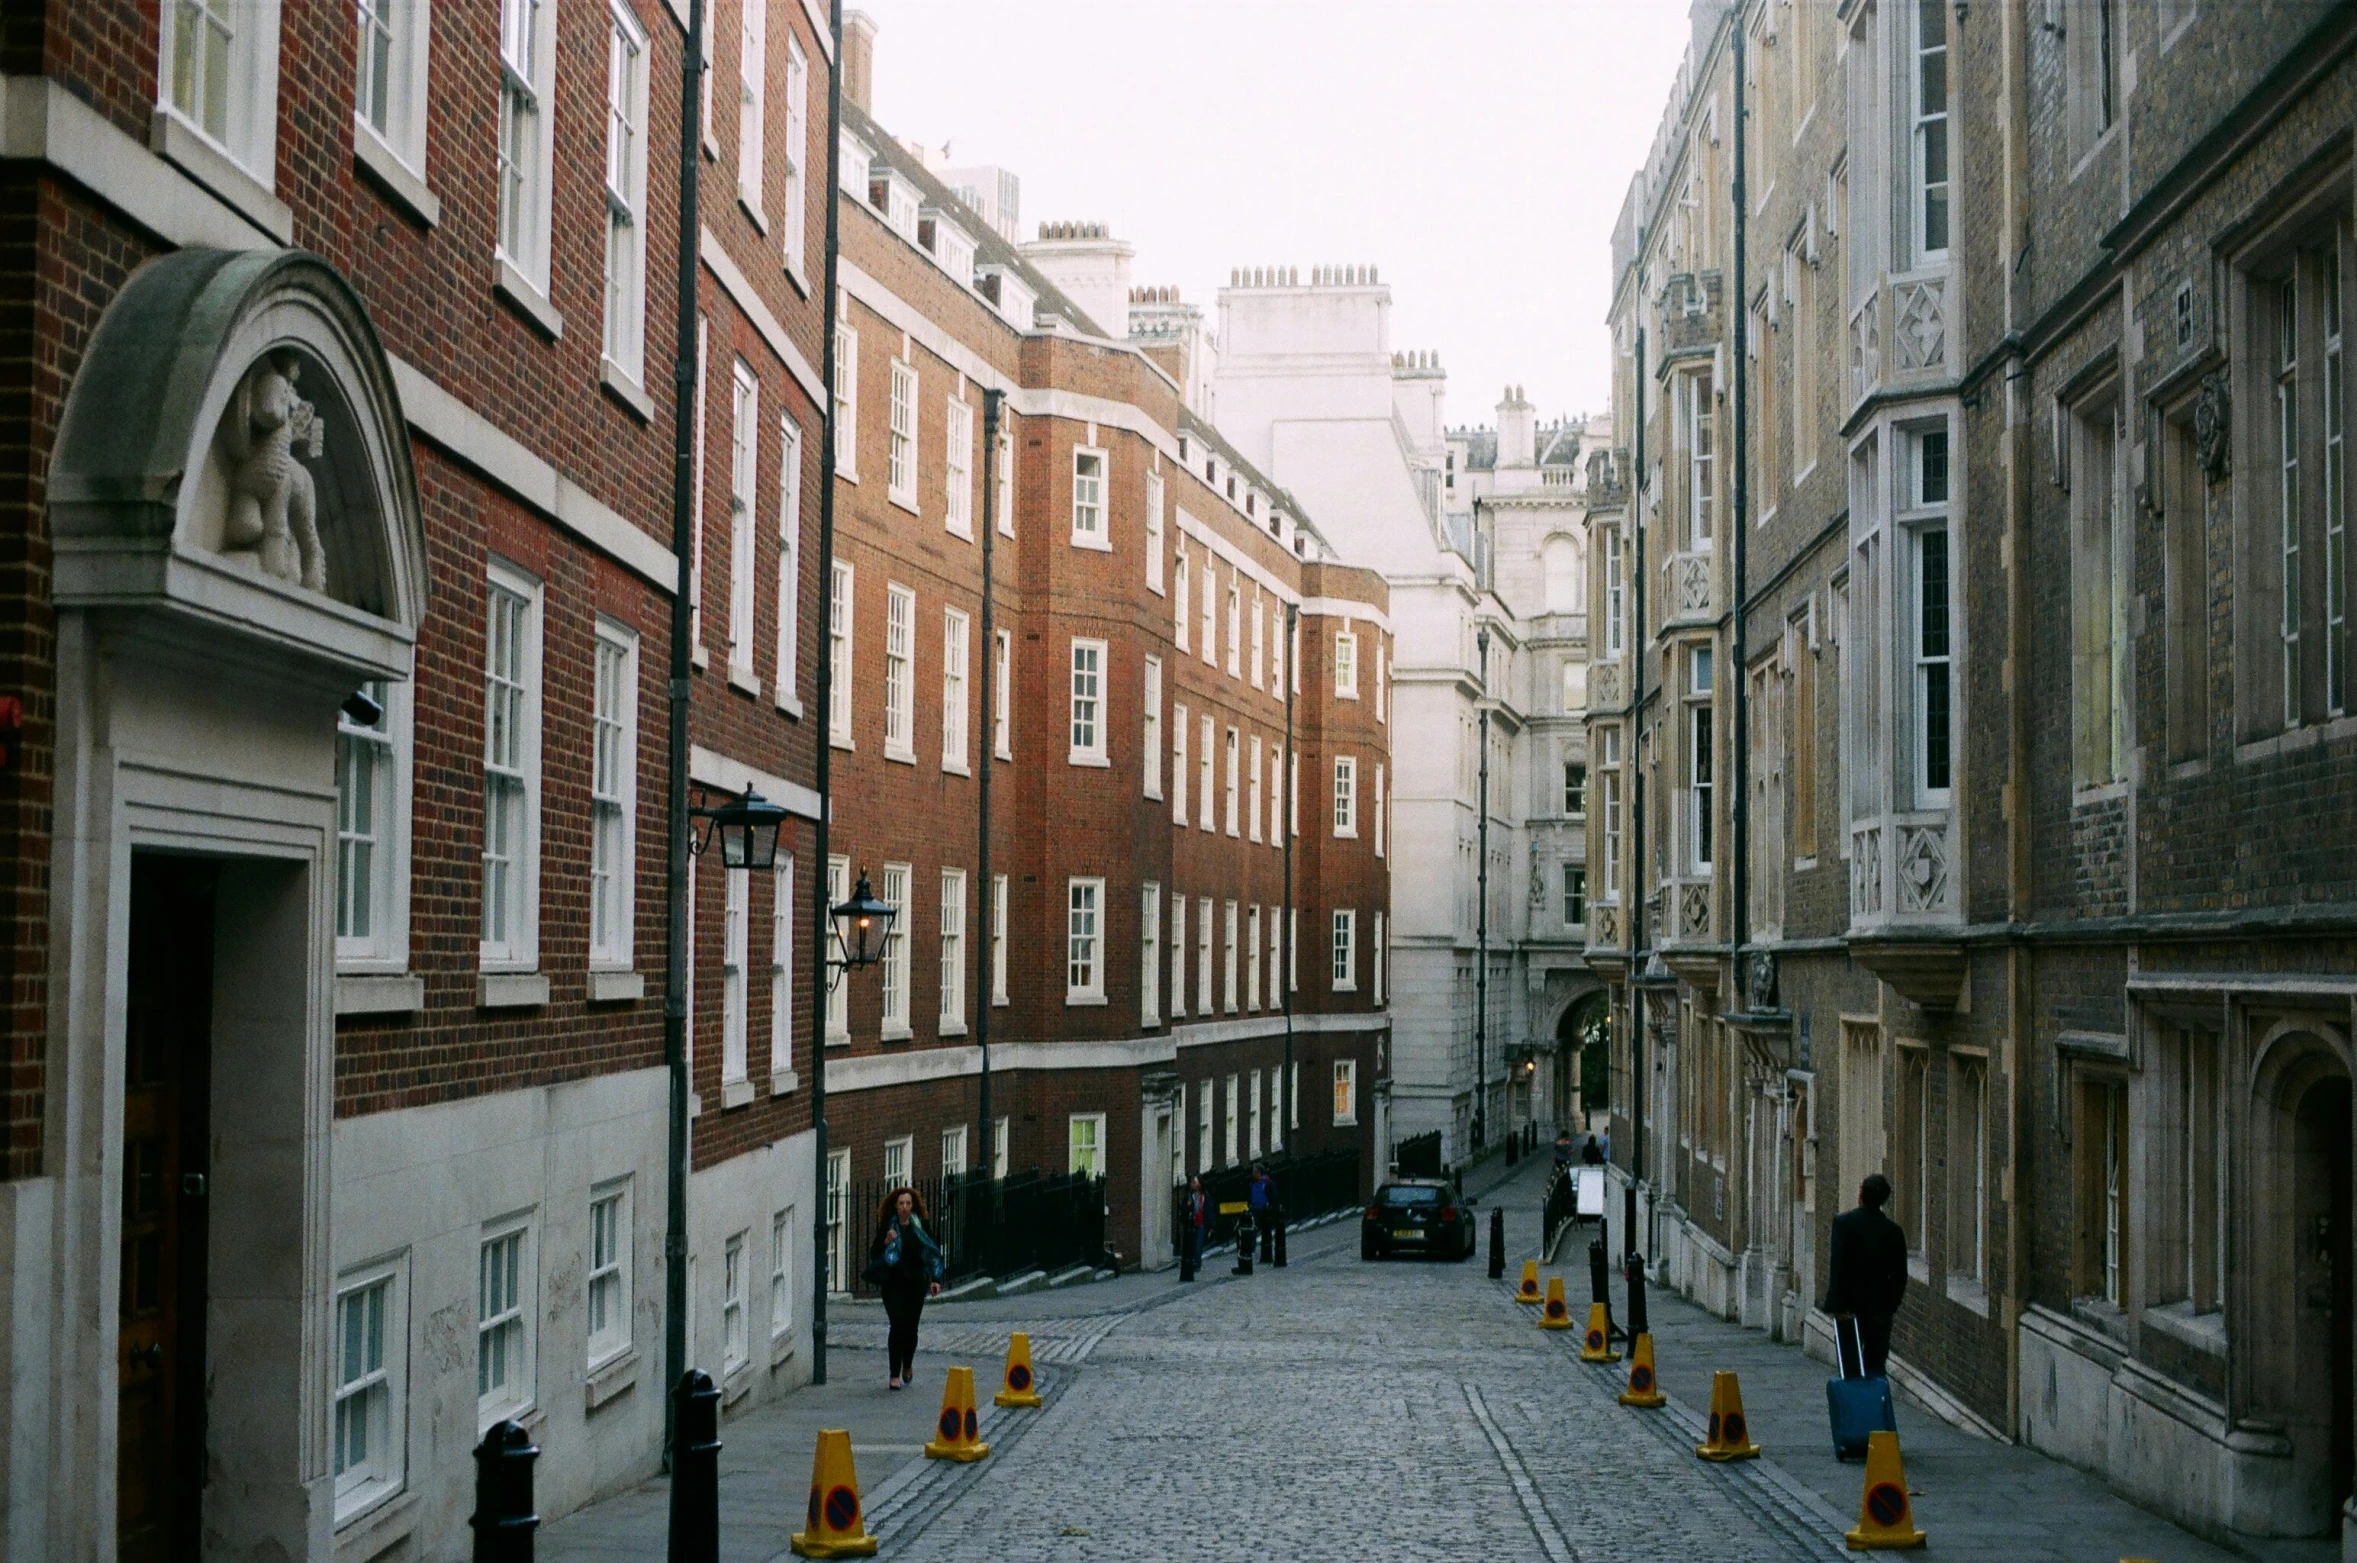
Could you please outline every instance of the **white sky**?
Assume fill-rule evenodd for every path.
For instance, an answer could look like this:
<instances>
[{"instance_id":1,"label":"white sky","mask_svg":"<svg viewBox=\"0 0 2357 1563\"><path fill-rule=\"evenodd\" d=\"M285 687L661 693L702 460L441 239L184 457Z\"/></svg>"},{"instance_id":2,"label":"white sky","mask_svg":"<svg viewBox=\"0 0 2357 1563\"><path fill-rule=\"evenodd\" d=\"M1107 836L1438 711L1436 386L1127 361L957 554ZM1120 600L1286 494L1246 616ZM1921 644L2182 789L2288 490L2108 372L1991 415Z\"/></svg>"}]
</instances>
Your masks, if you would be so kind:
<instances>
[{"instance_id":1,"label":"white sky","mask_svg":"<svg viewBox=\"0 0 2357 1563\"><path fill-rule=\"evenodd\" d=\"M1133 283L1172 284L1208 310L1233 266L1373 263L1393 289L1392 347L1438 350L1450 377L1449 421L1490 423L1502 387L1520 382L1545 418L1608 406L1609 238L1627 184L1649 146L1689 33L1685 0L1191 0L856 0L877 22L875 112L894 134L951 149L954 164L1002 164L1020 177L1022 234L1044 220L1102 220L1137 247Z\"/></svg>"}]
</instances>

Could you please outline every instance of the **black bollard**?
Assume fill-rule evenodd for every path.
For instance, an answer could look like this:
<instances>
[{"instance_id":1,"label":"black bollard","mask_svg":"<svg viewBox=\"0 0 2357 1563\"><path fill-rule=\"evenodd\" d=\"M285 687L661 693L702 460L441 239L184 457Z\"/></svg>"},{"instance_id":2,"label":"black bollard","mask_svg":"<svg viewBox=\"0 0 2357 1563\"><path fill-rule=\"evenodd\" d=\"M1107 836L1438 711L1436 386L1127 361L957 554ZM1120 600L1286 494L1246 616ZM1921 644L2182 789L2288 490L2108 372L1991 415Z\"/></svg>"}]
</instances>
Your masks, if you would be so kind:
<instances>
[{"instance_id":1,"label":"black bollard","mask_svg":"<svg viewBox=\"0 0 2357 1563\"><path fill-rule=\"evenodd\" d=\"M1488 1269L1489 1277L1494 1280L1503 1278L1505 1266L1505 1223L1503 1207L1493 1207L1490 1220Z\"/></svg>"},{"instance_id":2,"label":"black bollard","mask_svg":"<svg viewBox=\"0 0 2357 1563\"><path fill-rule=\"evenodd\" d=\"M1287 1218L1282 1207L1272 1207L1270 1214L1273 1227L1273 1249L1270 1260L1273 1267L1282 1268L1287 1267Z\"/></svg>"},{"instance_id":3,"label":"black bollard","mask_svg":"<svg viewBox=\"0 0 2357 1563\"><path fill-rule=\"evenodd\" d=\"M668 1563L718 1563L717 1493L719 1440L717 1430L720 1392L710 1376L698 1368L684 1374L675 1389L673 1469L670 1497Z\"/></svg>"},{"instance_id":4,"label":"black bollard","mask_svg":"<svg viewBox=\"0 0 2357 1563\"><path fill-rule=\"evenodd\" d=\"M1253 1274L1254 1251L1256 1235L1251 1216L1239 1217L1235 1231L1236 1245L1236 1263L1232 1273L1238 1276L1249 1276Z\"/></svg>"},{"instance_id":5,"label":"black bollard","mask_svg":"<svg viewBox=\"0 0 2357 1563\"><path fill-rule=\"evenodd\" d=\"M1648 1333L1644 1288L1643 1261L1641 1255L1632 1252L1625 1263L1624 1276L1628 1294L1627 1329L1631 1338Z\"/></svg>"},{"instance_id":6,"label":"black bollard","mask_svg":"<svg viewBox=\"0 0 2357 1563\"><path fill-rule=\"evenodd\" d=\"M1509 1136L1506 1142L1506 1150L1505 1161L1510 1166L1515 1164L1519 1160L1521 1137L1518 1132Z\"/></svg>"},{"instance_id":7,"label":"black bollard","mask_svg":"<svg viewBox=\"0 0 2357 1563\"><path fill-rule=\"evenodd\" d=\"M475 1533L473 1554L475 1563L533 1563L534 1534L539 1523L533 1500L533 1466L539 1452L524 1429L513 1420L503 1420L488 1430L474 1452L477 1468L476 1510L470 1521Z\"/></svg>"},{"instance_id":8,"label":"black bollard","mask_svg":"<svg viewBox=\"0 0 2357 1563\"><path fill-rule=\"evenodd\" d=\"M1182 1190L1174 1198L1176 1209L1175 1229L1177 1236L1179 1267L1179 1280L1183 1283L1194 1281L1196 1272L1195 1233L1189 1199Z\"/></svg>"}]
</instances>

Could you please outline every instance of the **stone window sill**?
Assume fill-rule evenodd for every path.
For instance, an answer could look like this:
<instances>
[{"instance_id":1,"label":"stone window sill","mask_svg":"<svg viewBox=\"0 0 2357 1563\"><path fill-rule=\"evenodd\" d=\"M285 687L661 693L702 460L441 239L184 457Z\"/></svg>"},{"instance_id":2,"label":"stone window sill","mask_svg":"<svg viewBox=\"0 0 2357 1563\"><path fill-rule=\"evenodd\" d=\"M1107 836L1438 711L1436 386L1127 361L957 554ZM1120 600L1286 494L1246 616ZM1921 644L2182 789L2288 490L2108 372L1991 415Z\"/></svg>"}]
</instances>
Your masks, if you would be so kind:
<instances>
[{"instance_id":1,"label":"stone window sill","mask_svg":"<svg viewBox=\"0 0 2357 1563\"><path fill-rule=\"evenodd\" d=\"M404 214L425 228L434 228L440 221L440 204L422 177L406 165L399 156L364 120L354 117L354 162Z\"/></svg>"},{"instance_id":2,"label":"stone window sill","mask_svg":"<svg viewBox=\"0 0 2357 1563\"><path fill-rule=\"evenodd\" d=\"M335 1545L336 1563L362 1563L380 1556L413 1533L422 1513L423 1497L415 1488L397 1488L358 1508L350 1516L339 1519Z\"/></svg>"},{"instance_id":3,"label":"stone window sill","mask_svg":"<svg viewBox=\"0 0 2357 1563\"><path fill-rule=\"evenodd\" d=\"M638 379L609 358L600 357L600 384L602 389L617 401L641 423L651 422L654 412L651 400Z\"/></svg>"},{"instance_id":4,"label":"stone window sill","mask_svg":"<svg viewBox=\"0 0 2357 1563\"><path fill-rule=\"evenodd\" d=\"M291 244L293 236L292 209L230 154L169 109L159 106L151 123L150 148L176 166L281 245Z\"/></svg>"},{"instance_id":5,"label":"stone window sill","mask_svg":"<svg viewBox=\"0 0 2357 1563\"><path fill-rule=\"evenodd\" d=\"M2194 1313L2189 1302L2181 1301L2148 1308L2142 1314L2143 1326L2195 1350L2223 1360L2229 1350L2224 1310Z\"/></svg>"},{"instance_id":6,"label":"stone window sill","mask_svg":"<svg viewBox=\"0 0 2357 1563\"><path fill-rule=\"evenodd\" d=\"M592 1369L584 1385L585 1411L594 1411L634 1387L638 1378L640 1359L635 1347L626 1347L618 1356Z\"/></svg>"},{"instance_id":7,"label":"stone window sill","mask_svg":"<svg viewBox=\"0 0 2357 1563\"><path fill-rule=\"evenodd\" d=\"M645 996L645 976L635 971L593 971L587 974L586 1000L591 1003L617 1003L639 1001Z\"/></svg>"},{"instance_id":8,"label":"stone window sill","mask_svg":"<svg viewBox=\"0 0 2357 1563\"><path fill-rule=\"evenodd\" d=\"M771 1340L769 1354L769 1364L773 1369L782 1365L793 1358L796 1353L796 1336L791 1328L774 1335Z\"/></svg>"},{"instance_id":9,"label":"stone window sill","mask_svg":"<svg viewBox=\"0 0 2357 1563\"><path fill-rule=\"evenodd\" d=\"M1985 1318L1990 1317L1990 1301L1985 1284L1962 1275L1949 1275L1946 1279L1946 1294L1949 1300Z\"/></svg>"},{"instance_id":10,"label":"stone window sill","mask_svg":"<svg viewBox=\"0 0 2357 1563\"><path fill-rule=\"evenodd\" d=\"M742 1107L752 1102L756 1094L753 1082L748 1078L723 1082L722 1107L724 1111Z\"/></svg>"},{"instance_id":11,"label":"stone window sill","mask_svg":"<svg viewBox=\"0 0 2357 1563\"><path fill-rule=\"evenodd\" d=\"M799 1074L791 1069L773 1072L770 1078L770 1092L772 1096L780 1096L792 1094L800 1088Z\"/></svg>"},{"instance_id":12,"label":"stone window sill","mask_svg":"<svg viewBox=\"0 0 2357 1563\"><path fill-rule=\"evenodd\" d=\"M913 1029L905 1023L895 1024L888 1023L881 1026L879 1035L880 1041L891 1042L905 1042L913 1039Z\"/></svg>"},{"instance_id":13,"label":"stone window sill","mask_svg":"<svg viewBox=\"0 0 2357 1563\"><path fill-rule=\"evenodd\" d=\"M723 1407L732 1406L743 1399L752 1387L751 1363L746 1361L727 1371L721 1386Z\"/></svg>"},{"instance_id":14,"label":"stone window sill","mask_svg":"<svg viewBox=\"0 0 2357 1563\"><path fill-rule=\"evenodd\" d=\"M335 1012L338 1016L380 1014L415 1014L424 1008L424 985L422 977L407 973L387 974L348 974L337 977L335 995Z\"/></svg>"},{"instance_id":15,"label":"stone window sill","mask_svg":"<svg viewBox=\"0 0 2357 1563\"><path fill-rule=\"evenodd\" d=\"M781 686L775 693L775 705L780 712L795 722L800 722L804 716L804 709L801 701Z\"/></svg>"},{"instance_id":16,"label":"stone window sill","mask_svg":"<svg viewBox=\"0 0 2357 1563\"><path fill-rule=\"evenodd\" d=\"M732 663L728 669L727 682L731 688L757 698L763 693L762 683L757 673L753 668Z\"/></svg>"},{"instance_id":17,"label":"stone window sill","mask_svg":"<svg viewBox=\"0 0 2357 1563\"><path fill-rule=\"evenodd\" d=\"M496 1009L542 1007L549 1003L550 985L547 975L538 972L486 973L479 975L477 1004L479 1008Z\"/></svg>"},{"instance_id":18,"label":"stone window sill","mask_svg":"<svg viewBox=\"0 0 2357 1563\"><path fill-rule=\"evenodd\" d=\"M495 290L500 297L512 306L533 328L552 341L562 338L562 316L544 292L503 256L496 260Z\"/></svg>"}]
</instances>

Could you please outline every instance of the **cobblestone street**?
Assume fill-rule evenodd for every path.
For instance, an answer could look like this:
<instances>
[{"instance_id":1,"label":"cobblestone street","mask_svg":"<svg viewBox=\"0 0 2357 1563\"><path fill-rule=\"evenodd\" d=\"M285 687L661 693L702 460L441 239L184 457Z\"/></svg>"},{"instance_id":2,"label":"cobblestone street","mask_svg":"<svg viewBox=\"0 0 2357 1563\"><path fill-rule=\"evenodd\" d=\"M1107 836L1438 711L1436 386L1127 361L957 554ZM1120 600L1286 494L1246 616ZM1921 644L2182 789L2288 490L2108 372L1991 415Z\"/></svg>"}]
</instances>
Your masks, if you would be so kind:
<instances>
[{"instance_id":1,"label":"cobblestone street","mask_svg":"<svg viewBox=\"0 0 2357 1563\"><path fill-rule=\"evenodd\" d=\"M895 1527L896 1502L877 1516L887 1551L910 1559L1231 1559L1400 1558L1423 1554L1593 1560L1677 1558L1778 1559L1831 1556L1827 1532L1766 1498L1748 1474L1702 1468L1682 1441L1644 1432L1488 1278L1480 1262L1360 1264L1353 1223L1311 1235L1286 1269L1206 1287L1123 1320L1069 1376L1061 1396L946 1502L926 1504Z\"/></svg>"}]
</instances>

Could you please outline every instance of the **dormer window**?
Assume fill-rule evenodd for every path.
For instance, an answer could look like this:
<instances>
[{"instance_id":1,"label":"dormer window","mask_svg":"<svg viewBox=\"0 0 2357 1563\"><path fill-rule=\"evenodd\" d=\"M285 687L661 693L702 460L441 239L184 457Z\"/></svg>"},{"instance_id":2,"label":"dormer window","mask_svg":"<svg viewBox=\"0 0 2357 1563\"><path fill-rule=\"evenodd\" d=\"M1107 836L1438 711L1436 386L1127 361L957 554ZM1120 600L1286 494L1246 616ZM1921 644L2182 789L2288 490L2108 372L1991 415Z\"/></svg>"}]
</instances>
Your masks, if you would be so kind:
<instances>
[{"instance_id":1,"label":"dormer window","mask_svg":"<svg viewBox=\"0 0 2357 1563\"><path fill-rule=\"evenodd\" d=\"M847 130L839 139L839 186L844 192L871 199L871 178L872 150Z\"/></svg>"},{"instance_id":2,"label":"dormer window","mask_svg":"<svg viewBox=\"0 0 2357 1563\"><path fill-rule=\"evenodd\" d=\"M876 169L869 175L868 198L871 206L880 212L889 226L912 243L919 242L918 222L919 208L916 192L908 180L895 169L886 167Z\"/></svg>"},{"instance_id":3,"label":"dormer window","mask_svg":"<svg viewBox=\"0 0 2357 1563\"><path fill-rule=\"evenodd\" d=\"M974 278L975 245L973 239L945 213L937 209L926 209L919 218L919 241L935 258L945 271L962 286L971 286Z\"/></svg>"}]
</instances>

